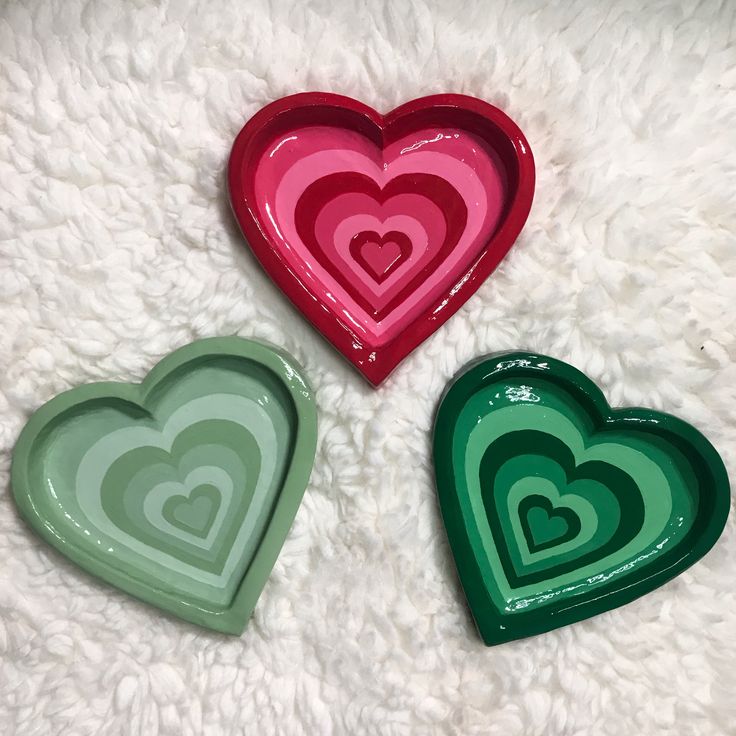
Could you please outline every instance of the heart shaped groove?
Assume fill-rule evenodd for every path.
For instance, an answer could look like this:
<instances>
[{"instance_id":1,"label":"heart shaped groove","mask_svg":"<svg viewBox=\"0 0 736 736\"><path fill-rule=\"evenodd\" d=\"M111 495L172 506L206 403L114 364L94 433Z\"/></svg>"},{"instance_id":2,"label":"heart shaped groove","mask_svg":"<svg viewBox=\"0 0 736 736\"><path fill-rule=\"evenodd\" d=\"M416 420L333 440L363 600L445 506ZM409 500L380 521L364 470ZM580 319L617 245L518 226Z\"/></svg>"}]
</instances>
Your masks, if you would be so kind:
<instances>
[{"instance_id":1,"label":"heart shaped groove","mask_svg":"<svg viewBox=\"0 0 736 736\"><path fill-rule=\"evenodd\" d=\"M377 387L406 356L456 312L499 264L518 236L530 210L534 188L534 162L529 146L519 128L502 111L476 98L451 93L415 99L384 115L351 98L325 93L303 93L280 99L259 111L243 128L233 144L228 174L231 203L243 235L266 272L321 333Z\"/></svg>"},{"instance_id":2,"label":"heart shaped groove","mask_svg":"<svg viewBox=\"0 0 736 736\"><path fill-rule=\"evenodd\" d=\"M170 496L165 502L163 508L163 514L169 522L202 537L206 537L211 527L221 502L220 494L215 486L204 485L197 488L188 496L183 494Z\"/></svg>"},{"instance_id":3,"label":"heart shaped groove","mask_svg":"<svg viewBox=\"0 0 736 736\"><path fill-rule=\"evenodd\" d=\"M12 490L21 514L43 539L88 572L141 599L187 621L226 633L242 633L279 553L302 498L312 468L316 444L316 411L312 392L297 362L287 353L267 345L237 337L201 339L166 356L140 384L92 383L62 393L34 412L17 441L12 464Z\"/></svg>"},{"instance_id":4,"label":"heart shaped groove","mask_svg":"<svg viewBox=\"0 0 736 736\"><path fill-rule=\"evenodd\" d=\"M528 548L531 553L550 548L577 537L580 532L581 525L579 517L569 508L555 508L548 498L541 496L531 495L524 498L519 507L520 518Z\"/></svg>"},{"instance_id":5,"label":"heart shaped groove","mask_svg":"<svg viewBox=\"0 0 736 736\"><path fill-rule=\"evenodd\" d=\"M558 360L529 353L509 353L476 360L452 380L439 405L434 426L434 462L440 508L463 588L482 638L489 645L542 633L620 606L660 586L697 561L713 546L725 526L731 498L725 466L716 450L698 430L673 416L642 408L611 409L597 386L581 372Z\"/></svg>"},{"instance_id":6,"label":"heart shaped groove","mask_svg":"<svg viewBox=\"0 0 736 736\"><path fill-rule=\"evenodd\" d=\"M407 235L399 231L390 231L381 237L376 231L362 231L353 237L350 244L350 252L353 259L363 267L378 283L382 283L402 263L410 257L412 245Z\"/></svg>"}]
</instances>

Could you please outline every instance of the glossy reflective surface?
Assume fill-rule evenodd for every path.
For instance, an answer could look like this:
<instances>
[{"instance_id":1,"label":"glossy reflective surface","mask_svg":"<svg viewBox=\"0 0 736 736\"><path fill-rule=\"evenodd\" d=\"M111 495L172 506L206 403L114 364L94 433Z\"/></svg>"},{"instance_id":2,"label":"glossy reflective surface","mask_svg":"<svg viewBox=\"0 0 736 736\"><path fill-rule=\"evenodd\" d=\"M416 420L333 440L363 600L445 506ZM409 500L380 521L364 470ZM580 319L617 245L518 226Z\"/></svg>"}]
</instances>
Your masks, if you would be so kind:
<instances>
[{"instance_id":1,"label":"glossy reflective surface","mask_svg":"<svg viewBox=\"0 0 736 736\"><path fill-rule=\"evenodd\" d=\"M147 601L192 622L230 633L241 632L277 555L301 499L312 466L316 437L316 414L310 390L293 358L262 344L234 337L198 341L175 352L158 364L141 385L90 384L58 396L35 413L19 438L13 461L13 490L22 514L45 539L90 572Z\"/></svg>"},{"instance_id":2,"label":"glossy reflective surface","mask_svg":"<svg viewBox=\"0 0 736 736\"><path fill-rule=\"evenodd\" d=\"M374 385L381 382L402 358L447 319L472 294L510 248L529 212L534 182L533 160L521 132L501 111L477 99L456 95L440 95L413 101L384 116L349 98L315 92L282 99L263 109L243 129L236 140L230 160L229 180L232 205L247 240L270 275L315 325Z\"/></svg>"},{"instance_id":3,"label":"glossy reflective surface","mask_svg":"<svg viewBox=\"0 0 736 736\"><path fill-rule=\"evenodd\" d=\"M463 585L480 632L488 645L547 631L621 605L665 582L699 559L717 539L725 523L729 505L729 484L722 461L708 441L693 427L669 415L642 409L611 410L597 387L578 370L553 359L521 352L477 361L453 382L443 399L436 418L434 444L437 485L443 516Z\"/></svg>"}]
</instances>

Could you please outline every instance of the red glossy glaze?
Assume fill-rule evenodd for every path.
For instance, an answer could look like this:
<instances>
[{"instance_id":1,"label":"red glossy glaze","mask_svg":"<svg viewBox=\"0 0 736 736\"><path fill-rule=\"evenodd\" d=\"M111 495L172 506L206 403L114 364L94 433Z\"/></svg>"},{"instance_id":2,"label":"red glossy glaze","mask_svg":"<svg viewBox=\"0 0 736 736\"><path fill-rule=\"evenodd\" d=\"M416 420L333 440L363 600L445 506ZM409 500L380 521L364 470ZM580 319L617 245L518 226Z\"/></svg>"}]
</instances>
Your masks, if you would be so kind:
<instances>
[{"instance_id":1,"label":"red glossy glaze","mask_svg":"<svg viewBox=\"0 0 736 736\"><path fill-rule=\"evenodd\" d=\"M351 98L327 93L303 93L280 99L259 111L238 134L231 154L228 172L231 204L247 242L269 275L322 334L376 386L416 347L462 306L504 257L522 229L531 206L535 179L532 153L521 131L502 111L476 98L451 93L416 99L384 115Z\"/></svg>"}]
</instances>

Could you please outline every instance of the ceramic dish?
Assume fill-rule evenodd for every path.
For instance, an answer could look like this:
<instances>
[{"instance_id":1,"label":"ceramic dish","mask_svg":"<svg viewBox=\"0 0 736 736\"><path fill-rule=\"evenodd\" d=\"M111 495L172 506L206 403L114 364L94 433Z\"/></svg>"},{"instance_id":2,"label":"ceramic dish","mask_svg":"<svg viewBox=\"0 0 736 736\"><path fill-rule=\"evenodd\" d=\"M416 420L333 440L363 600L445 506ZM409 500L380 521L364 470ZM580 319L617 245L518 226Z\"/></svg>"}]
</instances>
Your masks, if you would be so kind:
<instances>
[{"instance_id":1,"label":"ceramic dish","mask_svg":"<svg viewBox=\"0 0 736 736\"><path fill-rule=\"evenodd\" d=\"M230 633L242 632L278 554L299 505L311 471L316 444L316 413L312 392L295 360L284 352L250 340L228 337L202 340L183 347L163 359L140 384L96 383L69 390L46 403L33 415L22 432L14 452L12 474L14 496L21 513L41 537L88 572L145 601L193 623Z\"/></svg>"},{"instance_id":2,"label":"ceramic dish","mask_svg":"<svg viewBox=\"0 0 736 736\"><path fill-rule=\"evenodd\" d=\"M453 381L439 406L434 429L434 451L437 486L442 514L466 596L485 643L492 644L544 632L619 606L658 587L690 566L709 550L723 530L729 507L729 483L721 457L699 431L675 417L647 409L611 409L599 389L580 371L556 359L525 353L512 353L476 361Z\"/></svg>"},{"instance_id":3,"label":"ceramic dish","mask_svg":"<svg viewBox=\"0 0 736 736\"><path fill-rule=\"evenodd\" d=\"M247 242L271 278L329 341L375 385L381 383L397 364L462 306L500 262L517 237L527 218L534 190L534 166L530 147L518 127L502 111L479 99L447 93L414 100L384 115L353 99L327 93L306 93L280 99L259 111L244 127L234 143L229 164L229 188L233 209Z\"/></svg>"}]
</instances>

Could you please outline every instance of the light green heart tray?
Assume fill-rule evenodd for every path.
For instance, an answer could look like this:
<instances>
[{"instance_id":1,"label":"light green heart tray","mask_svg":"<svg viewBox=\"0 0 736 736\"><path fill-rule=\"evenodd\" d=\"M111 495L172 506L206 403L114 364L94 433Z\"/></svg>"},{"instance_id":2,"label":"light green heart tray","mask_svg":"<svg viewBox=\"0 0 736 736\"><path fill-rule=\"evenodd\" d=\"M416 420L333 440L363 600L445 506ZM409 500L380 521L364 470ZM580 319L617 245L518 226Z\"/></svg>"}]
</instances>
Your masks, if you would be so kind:
<instances>
[{"instance_id":1,"label":"light green heart tray","mask_svg":"<svg viewBox=\"0 0 736 736\"><path fill-rule=\"evenodd\" d=\"M284 351L236 336L201 340L173 352L156 365L141 384L93 383L65 392L41 407L30 419L17 441L12 464L12 490L22 515L42 538L90 573L143 600L188 621L234 635L243 630L278 555L303 496L314 460L317 422L313 395L299 365Z\"/></svg>"},{"instance_id":2,"label":"light green heart tray","mask_svg":"<svg viewBox=\"0 0 736 736\"><path fill-rule=\"evenodd\" d=\"M450 385L439 406L434 429L434 461L440 505L462 584L482 637L489 645L547 631L617 607L656 588L697 561L715 543L725 524L729 507L729 484L723 462L708 440L696 429L677 418L648 409L611 409L599 389L584 374L559 360L527 353L511 353L473 361Z\"/></svg>"}]
</instances>

